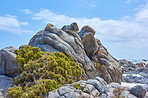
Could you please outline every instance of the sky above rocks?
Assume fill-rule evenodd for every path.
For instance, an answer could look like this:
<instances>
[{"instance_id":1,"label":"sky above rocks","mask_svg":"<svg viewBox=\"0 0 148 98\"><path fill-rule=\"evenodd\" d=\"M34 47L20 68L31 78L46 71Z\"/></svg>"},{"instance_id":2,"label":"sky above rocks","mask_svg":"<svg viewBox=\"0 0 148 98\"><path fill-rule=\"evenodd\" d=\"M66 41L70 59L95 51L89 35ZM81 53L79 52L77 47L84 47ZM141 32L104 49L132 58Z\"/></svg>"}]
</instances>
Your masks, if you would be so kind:
<instances>
[{"instance_id":1,"label":"sky above rocks","mask_svg":"<svg viewBox=\"0 0 148 98\"><path fill-rule=\"evenodd\" d=\"M32 36L36 34L39 30L44 29L48 22L61 29L63 25L70 24L73 22L77 22L80 30L84 25L88 25L95 29L96 32L95 37L101 40L103 44L114 57L118 59L148 59L148 0L1 0L0 3L0 49L9 46L13 46L17 48L21 45L28 44L28 43Z\"/></svg>"}]
</instances>

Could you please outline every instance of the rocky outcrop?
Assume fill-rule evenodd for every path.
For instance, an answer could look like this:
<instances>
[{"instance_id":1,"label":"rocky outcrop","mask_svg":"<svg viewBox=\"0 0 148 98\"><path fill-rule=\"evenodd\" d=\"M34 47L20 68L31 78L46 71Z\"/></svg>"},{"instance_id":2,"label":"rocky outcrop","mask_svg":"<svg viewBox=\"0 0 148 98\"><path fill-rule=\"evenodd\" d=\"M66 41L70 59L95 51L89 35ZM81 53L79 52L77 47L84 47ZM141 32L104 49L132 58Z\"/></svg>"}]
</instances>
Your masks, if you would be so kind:
<instances>
[{"instance_id":1,"label":"rocky outcrop","mask_svg":"<svg viewBox=\"0 0 148 98\"><path fill-rule=\"evenodd\" d=\"M17 69L18 65L12 61L16 60L15 59L16 57L15 51L14 53L15 48L11 46L10 47L6 47L6 48L0 50L0 72L1 76L3 74L10 76L16 76L17 74Z\"/></svg>"},{"instance_id":2,"label":"rocky outcrop","mask_svg":"<svg viewBox=\"0 0 148 98\"><path fill-rule=\"evenodd\" d=\"M105 92L106 89L104 88L108 85L107 84L102 78L98 77L94 78L96 79L90 79L86 81L82 80L78 81L79 82L75 82L72 84L65 84L64 86L57 89L53 91L49 92L49 93L44 95L44 98L99 98L101 92ZM79 84L79 88L81 89L78 89L72 86L76 84L76 83Z\"/></svg>"},{"instance_id":3,"label":"rocky outcrop","mask_svg":"<svg viewBox=\"0 0 148 98\"><path fill-rule=\"evenodd\" d=\"M100 66L98 70L97 68L97 74L103 78L104 78L106 82L107 80L107 83L114 82L116 82L121 83L123 70L120 65L118 61L119 60L117 60L109 54L107 50L102 44L99 40L94 37L95 33L95 30L88 26L84 26L81 30L82 31L78 32L79 36L80 36L83 43L84 47L86 53L92 61L96 62L101 64L101 68Z\"/></svg>"},{"instance_id":4,"label":"rocky outcrop","mask_svg":"<svg viewBox=\"0 0 148 98\"><path fill-rule=\"evenodd\" d=\"M50 24L47 25L44 30L42 30L39 32L30 40L29 45L34 47L38 47L41 48L42 51L55 52L62 52L66 53L66 52L79 64L81 68L85 70L86 75L83 76L83 79L95 78L95 66L93 62L89 59L85 52L84 47L80 38L78 34L73 32L76 31L77 31L77 27L74 26L78 26L74 23L69 27L71 28L67 30L68 27L63 27L65 31L62 30L57 28ZM72 31L73 30L75 31Z\"/></svg>"},{"instance_id":5,"label":"rocky outcrop","mask_svg":"<svg viewBox=\"0 0 148 98\"><path fill-rule=\"evenodd\" d=\"M84 26L79 33L79 29L77 23L75 23L75 22L70 25L66 25L61 28L63 29L59 29L50 24L47 25L44 30L39 31L35 36L33 36L29 43L30 46L37 47L41 48L42 51L55 52L66 52L71 55L70 56L74 58L78 65L79 64L81 68L85 70L86 75L83 76L83 79L95 78L96 76L100 76L106 80L108 82L106 83L115 82L121 83L122 75L122 69L118 61L110 55L105 47L101 44L99 40L97 40L94 36L96 31L89 26ZM98 67L96 63L100 63L102 66L102 68L96 68ZM98 72L95 71L97 70Z\"/></svg>"},{"instance_id":6,"label":"rocky outcrop","mask_svg":"<svg viewBox=\"0 0 148 98\"><path fill-rule=\"evenodd\" d=\"M138 97L136 94L136 96L129 92L131 91L128 91L128 88L124 87L117 83L111 82L113 83L107 84L102 78L98 77L94 78L96 79L90 79L86 81L82 80L78 81L79 82L75 82L72 84L65 84L64 86L52 91L47 93L48 94L44 94L44 98L136 98ZM76 83L79 84L79 89L74 87L74 86ZM140 97L138 98L143 98L141 97Z\"/></svg>"}]
</instances>

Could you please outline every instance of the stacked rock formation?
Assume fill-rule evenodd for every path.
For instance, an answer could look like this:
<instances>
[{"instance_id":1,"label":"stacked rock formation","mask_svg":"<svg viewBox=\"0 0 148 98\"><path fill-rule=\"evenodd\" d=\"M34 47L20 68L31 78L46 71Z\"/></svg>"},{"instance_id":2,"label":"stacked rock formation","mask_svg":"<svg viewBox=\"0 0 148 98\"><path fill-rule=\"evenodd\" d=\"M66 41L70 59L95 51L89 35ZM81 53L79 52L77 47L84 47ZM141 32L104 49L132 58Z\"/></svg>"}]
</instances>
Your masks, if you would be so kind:
<instances>
[{"instance_id":1,"label":"stacked rock formation","mask_svg":"<svg viewBox=\"0 0 148 98\"><path fill-rule=\"evenodd\" d=\"M113 82L116 82L121 83L122 77L122 73L123 71L118 61L109 54L107 50L101 43L101 42L94 37L96 31L89 26L84 26L79 32L79 29L77 23L75 23L75 22L70 25L66 25L61 28L63 29L59 29L52 25L53 24L48 24L44 29L40 31L34 36L32 38L29 43L30 46L37 47L41 48L42 51L55 52L66 52L71 55L70 56L74 58L78 65L79 64L81 68L85 70L85 74L82 78L86 80L92 78L96 78L94 77L98 76L102 77L107 83ZM98 69L96 63L99 63L103 66L99 69Z\"/></svg>"}]
</instances>

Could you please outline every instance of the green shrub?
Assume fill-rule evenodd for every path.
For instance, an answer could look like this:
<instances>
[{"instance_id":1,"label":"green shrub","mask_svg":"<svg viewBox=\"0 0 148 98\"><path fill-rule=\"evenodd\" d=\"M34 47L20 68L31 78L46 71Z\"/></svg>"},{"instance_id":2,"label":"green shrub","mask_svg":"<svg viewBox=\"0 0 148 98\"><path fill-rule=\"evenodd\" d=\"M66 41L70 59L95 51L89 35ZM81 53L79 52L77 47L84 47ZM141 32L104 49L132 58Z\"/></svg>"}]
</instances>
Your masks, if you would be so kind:
<instances>
[{"instance_id":1,"label":"green shrub","mask_svg":"<svg viewBox=\"0 0 148 98\"><path fill-rule=\"evenodd\" d=\"M80 87L80 83L74 83L76 84L72 85L74 88L75 86L75 88L80 90L81 88Z\"/></svg>"},{"instance_id":2,"label":"green shrub","mask_svg":"<svg viewBox=\"0 0 148 98\"><path fill-rule=\"evenodd\" d=\"M43 56L44 52L42 52L40 48L36 47L31 47L27 45L25 46L24 46L23 50L22 48L19 50L16 49L15 51L17 55L16 56L15 62L19 64L21 66L17 66L20 68L18 68L19 70L17 71L21 72L23 70L24 66L24 64L26 64L30 61L38 59Z\"/></svg>"},{"instance_id":3,"label":"green shrub","mask_svg":"<svg viewBox=\"0 0 148 98\"><path fill-rule=\"evenodd\" d=\"M11 88L9 88L8 95L8 96L18 98L16 97L21 97L34 98L39 96L41 97L43 93L46 93L55 89L63 85L63 84L72 83L81 79L81 75L83 74L83 70L78 66L80 65L76 65L72 57L68 56L70 55L66 53L66 56L65 54L60 52L54 53L42 52L39 48L29 47L31 46L27 46L22 49L18 50L16 50L17 54L16 62L21 66L18 70L20 70L20 74L19 76L14 78L13 81L14 85L16 85L15 87ZM17 92L18 88L19 88L21 92ZM24 59L25 63L24 61L23 64L21 59ZM32 55L34 54L38 54L38 56ZM29 52L28 57L26 54ZM32 51L32 54L30 54L30 51ZM32 56L34 57L29 57Z\"/></svg>"},{"instance_id":4,"label":"green shrub","mask_svg":"<svg viewBox=\"0 0 148 98\"><path fill-rule=\"evenodd\" d=\"M96 71L98 72L100 68L101 70L102 66L99 62L98 60L96 63Z\"/></svg>"}]
</instances>

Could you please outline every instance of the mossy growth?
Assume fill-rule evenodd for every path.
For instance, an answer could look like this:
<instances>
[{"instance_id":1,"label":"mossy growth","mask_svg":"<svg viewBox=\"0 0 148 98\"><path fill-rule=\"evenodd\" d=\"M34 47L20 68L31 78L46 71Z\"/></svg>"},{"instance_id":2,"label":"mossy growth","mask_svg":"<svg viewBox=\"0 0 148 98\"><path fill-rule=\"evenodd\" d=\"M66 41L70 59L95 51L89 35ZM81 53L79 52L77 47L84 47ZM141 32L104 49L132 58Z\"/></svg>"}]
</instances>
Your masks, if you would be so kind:
<instances>
[{"instance_id":1,"label":"mossy growth","mask_svg":"<svg viewBox=\"0 0 148 98\"><path fill-rule=\"evenodd\" d=\"M100 68L101 70L102 66L99 62L98 60L96 63L96 69L98 72Z\"/></svg>"},{"instance_id":2,"label":"mossy growth","mask_svg":"<svg viewBox=\"0 0 148 98\"><path fill-rule=\"evenodd\" d=\"M80 83L74 83L76 84L72 85L72 87L76 87L75 88L80 90L81 88L80 87Z\"/></svg>"},{"instance_id":3,"label":"mossy growth","mask_svg":"<svg viewBox=\"0 0 148 98\"><path fill-rule=\"evenodd\" d=\"M72 83L81 79L81 75L83 74L83 70L78 66L80 65L76 65L72 57L68 56L70 55L66 53L66 54L60 52L54 53L43 52L38 48L27 46L26 45L23 49L17 50L16 49L17 55L17 56L16 60L20 67L17 69L20 70L20 74L19 76L14 78L13 81L14 85L17 85L8 89L8 96L6 97L19 98L21 97L26 98L31 98L40 97L38 96L42 97L42 94L46 93L55 89L62 86L63 84L67 84ZM30 55L34 57L32 57L24 55L31 52L28 50L31 50L33 54L38 54L38 56ZM20 59L24 59L25 62L21 62L23 61Z\"/></svg>"}]
</instances>

